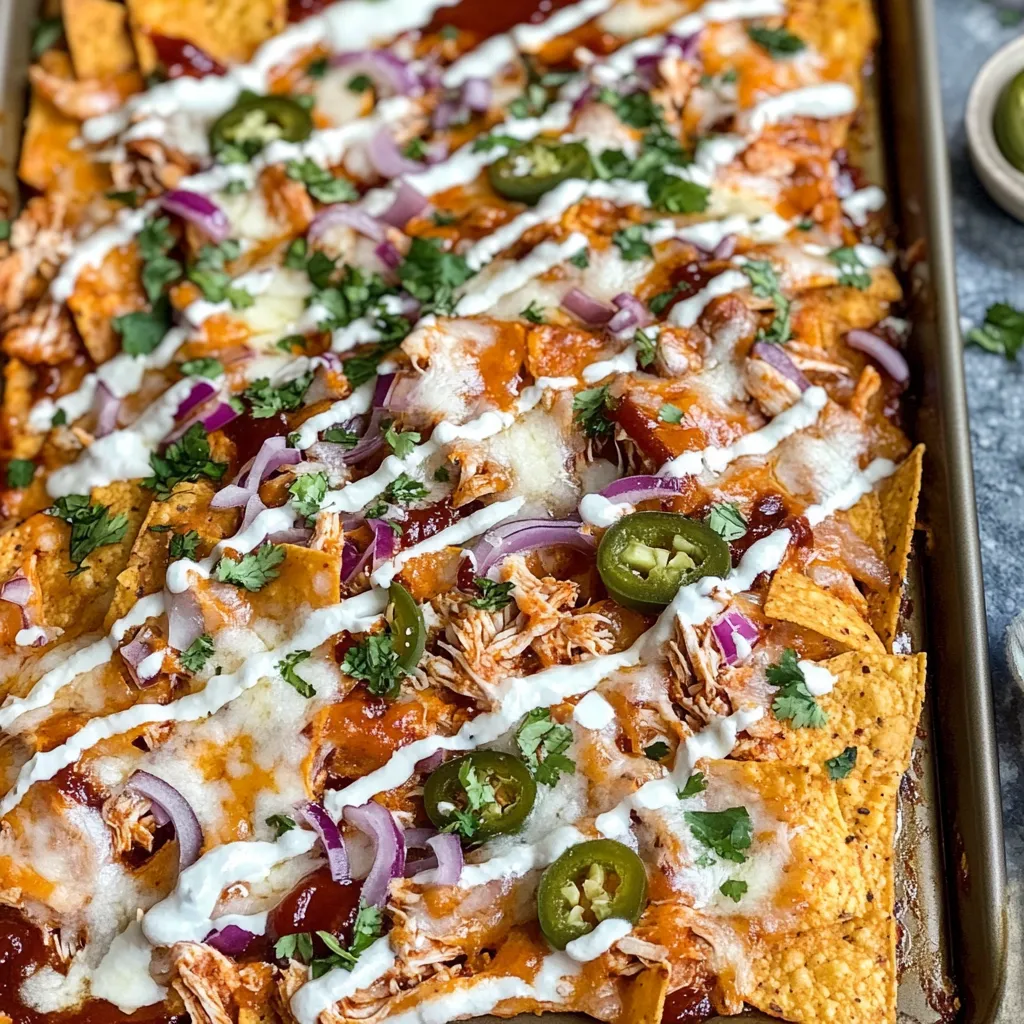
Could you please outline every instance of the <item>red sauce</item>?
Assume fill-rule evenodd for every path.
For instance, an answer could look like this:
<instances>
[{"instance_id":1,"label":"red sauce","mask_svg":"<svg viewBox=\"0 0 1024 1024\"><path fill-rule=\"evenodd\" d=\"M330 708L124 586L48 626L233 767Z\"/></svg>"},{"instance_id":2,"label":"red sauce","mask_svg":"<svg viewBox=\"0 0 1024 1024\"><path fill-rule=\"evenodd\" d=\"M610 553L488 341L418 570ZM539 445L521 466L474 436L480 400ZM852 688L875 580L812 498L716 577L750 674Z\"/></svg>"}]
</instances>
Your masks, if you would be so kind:
<instances>
[{"instance_id":1,"label":"red sauce","mask_svg":"<svg viewBox=\"0 0 1024 1024\"><path fill-rule=\"evenodd\" d=\"M784 498L778 493L771 492L761 496L756 500L752 509L747 518L747 533L741 538L730 543L734 563L756 542L784 526L789 515Z\"/></svg>"},{"instance_id":2,"label":"red sauce","mask_svg":"<svg viewBox=\"0 0 1024 1024\"><path fill-rule=\"evenodd\" d=\"M79 804L97 809L101 808L108 794L100 790L93 779L79 772L73 764L61 769L52 779L58 791L71 800Z\"/></svg>"},{"instance_id":3,"label":"red sauce","mask_svg":"<svg viewBox=\"0 0 1024 1024\"><path fill-rule=\"evenodd\" d=\"M706 988L680 988L667 996L662 1017L662 1024L687 1024L705 1021L716 1015L711 1005Z\"/></svg>"},{"instance_id":4,"label":"red sauce","mask_svg":"<svg viewBox=\"0 0 1024 1024\"><path fill-rule=\"evenodd\" d=\"M451 504L451 495L425 508L408 510L405 519L400 522L404 533L398 538L398 549L410 548L449 527L479 506L472 504L455 510Z\"/></svg>"},{"instance_id":5,"label":"red sauce","mask_svg":"<svg viewBox=\"0 0 1024 1024\"><path fill-rule=\"evenodd\" d=\"M331 0L289 0L287 16L290 23L300 22L311 16L322 12Z\"/></svg>"},{"instance_id":6,"label":"red sauce","mask_svg":"<svg viewBox=\"0 0 1024 1024\"><path fill-rule=\"evenodd\" d=\"M701 290L709 281L721 272L721 264L714 262L700 262L694 261L673 269L671 273L671 288L679 290L677 298L682 299L694 294Z\"/></svg>"},{"instance_id":7,"label":"red sauce","mask_svg":"<svg viewBox=\"0 0 1024 1024\"><path fill-rule=\"evenodd\" d=\"M276 415L264 418L255 418L247 414L237 417L222 428L222 432L236 446L236 456L233 468L236 471L250 459L256 455L264 442L269 438L288 434L291 428L284 412Z\"/></svg>"},{"instance_id":8,"label":"red sauce","mask_svg":"<svg viewBox=\"0 0 1024 1024\"><path fill-rule=\"evenodd\" d=\"M223 75L226 71L225 67L204 51L187 40L151 32L150 39L156 51L158 61L167 77L171 79L182 77L198 78L207 75Z\"/></svg>"},{"instance_id":9,"label":"red sauce","mask_svg":"<svg viewBox=\"0 0 1024 1024\"><path fill-rule=\"evenodd\" d=\"M325 865L301 880L272 912L268 921L268 935L273 941L284 935L306 932L326 931L341 937L346 944L351 941L351 929L357 915L361 884L354 881L341 883L331 880L329 867Z\"/></svg>"},{"instance_id":10,"label":"red sauce","mask_svg":"<svg viewBox=\"0 0 1024 1024\"><path fill-rule=\"evenodd\" d=\"M547 20L553 12L573 4L577 0L506 0L502 3L487 2L483 0L462 0L454 6L440 9L425 31L428 35L439 31L446 26L452 26L462 31L472 33L481 40L509 30L517 24L528 22L538 23Z\"/></svg>"}]
</instances>

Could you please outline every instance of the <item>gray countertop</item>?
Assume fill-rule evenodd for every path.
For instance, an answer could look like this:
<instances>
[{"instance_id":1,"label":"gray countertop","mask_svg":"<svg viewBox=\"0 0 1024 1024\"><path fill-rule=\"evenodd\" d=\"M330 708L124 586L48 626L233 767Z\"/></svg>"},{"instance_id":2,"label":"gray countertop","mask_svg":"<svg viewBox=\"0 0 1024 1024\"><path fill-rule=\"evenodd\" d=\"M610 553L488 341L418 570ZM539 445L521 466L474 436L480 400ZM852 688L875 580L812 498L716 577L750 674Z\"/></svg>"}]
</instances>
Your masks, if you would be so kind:
<instances>
[{"instance_id":1,"label":"gray countertop","mask_svg":"<svg viewBox=\"0 0 1024 1024\"><path fill-rule=\"evenodd\" d=\"M985 580L989 640L998 732L1010 894L1011 955L1006 1000L999 1022L1018 1024L1024 1020L1024 794L1024 693L1011 674L1004 646L1009 622L1024 609L1024 363L1009 364L1001 358L973 348L965 352L973 452ZM955 196L954 206L961 313L965 323L980 322L989 303L1004 300L1024 307L1024 226L1009 218L991 202L970 168L962 120L971 80L989 55L1024 29L1024 22L1011 28L1002 24L995 9L985 0L936 0L947 132Z\"/></svg>"}]
</instances>

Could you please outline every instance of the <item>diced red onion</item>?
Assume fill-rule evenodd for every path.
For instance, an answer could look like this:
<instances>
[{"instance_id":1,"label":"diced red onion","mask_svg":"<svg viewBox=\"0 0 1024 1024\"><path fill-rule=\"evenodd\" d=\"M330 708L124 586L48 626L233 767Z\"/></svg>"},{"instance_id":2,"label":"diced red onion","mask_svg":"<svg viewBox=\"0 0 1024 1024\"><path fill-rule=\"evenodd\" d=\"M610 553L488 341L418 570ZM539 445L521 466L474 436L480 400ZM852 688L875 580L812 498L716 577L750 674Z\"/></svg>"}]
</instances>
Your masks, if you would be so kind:
<instances>
[{"instance_id":1,"label":"diced red onion","mask_svg":"<svg viewBox=\"0 0 1024 1024\"><path fill-rule=\"evenodd\" d=\"M574 117L597 93L597 87L593 82L584 89L572 104L571 113Z\"/></svg>"},{"instance_id":2,"label":"diced red onion","mask_svg":"<svg viewBox=\"0 0 1024 1024\"><path fill-rule=\"evenodd\" d=\"M119 648L119 653L136 687L142 690L151 686L158 680L156 675L144 679L139 673L139 668L142 662L149 656L154 653L153 647L147 642L153 635L149 627L142 627L129 643Z\"/></svg>"},{"instance_id":3,"label":"diced red onion","mask_svg":"<svg viewBox=\"0 0 1024 1024\"><path fill-rule=\"evenodd\" d=\"M397 538L395 533L385 521L378 519L370 519L368 522L374 534L373 549L373 555L375 567L393 557L397 544Z\"/></svg>"},{"instance_id":4,"label":"diced red onion","mask_svg":"<svg viewBox=\"0 0 1024 1024\"><path fill-rule=\"evenodd\" d=\"M393 270L398 268L403 260L402 255L395 245L388 240L384 240L377 245L374 250L375 254L386 267Z\"/></svg>"},{"instance_id":5,"label":"diced red onion","mask_svg":"<svg viewBox=\"0 0 1024 1024\"><path fill-rule=\"evenodd\" d=\"M699 30L688 36L682 37L671 33L667 37L668 44L679 48L681 58L688 60L692 60L698 55L700 42L703 34L703 30Z\"/></svg>"},{"instance_id":6,"label":"diced red onion","mask_svg":"<svg viewBox=\"0 0 1024 1024\"><path fill-rule=\"evenodd\" d=\"M202 829L194 810L182 794L167 782L145 771L137 770L128 779L126 787L148 798L152 803L160 806L173 826L179 846L179 870L183 870L197 860L203 843Z\"/></svg>"},{"instance_id":7,"label":"diced red onion","mask_svg":"<svg viewBox=\"0 0 1024 1024\"><path fill-rule=\"evenodd\" d=\"M349 583L361 573L367 566L372 558L375 545L373 541L369 543L364 551L360 553L353 542L346 540L343 547L342 568L341 567L342 582Z\"/></svg>"},{"instance_id":8,"label":"diced red onion","mask_svg":"<svg viewBox=\"0 0 1024 1024\"><path fill-rule=\"evenodd\" d=\"M342 225L349 227L373 241L382 241L384 237L384 227L378 220L359 207L348 204L336 204L323 209L313 218L307 236L312 240L318 239L335 226Z\"/></svg>"},{"instance_id":9,"label":"diced red onion","mask_svg":"<svg viewBox=\"0 0 1024 1024\"><path fill-rule=\"evenodd\" d=\"M168 644L177 651L185 651L205 630L204 618L196 596L191 590L169 595L167 610L168 626Z\"/></svg>"},{"instance_id":10,"label":"diced red onion","mask_svg":"<svg viewBox=\"0 0 1024 1024\"><path fill-rule=\"evenodd\" d=\"M375 848L373 864L362 886L361 897L369 906L381 906L386 901L390 880L403 877L405 862L405 839L393 816L383 805L372 800L359 807L348 806L344 811L345 820L350 822L372 839Z\"/></svg>"},{"instance_id":11,"label":"diced red onion","mask_svg":"<svg viewBox=\"0 0 1024 1024\"><path fill-rule=\"evenodd\" d=\"M217 406L210 414L202 419L203 428L209 433L221 429L229 423L236 419L240 414L232 405L226 402L221 402Z\"/></svg>"},{"instance_id":12,"label":"diced red onion","mask_svg":"<svg viewBox=\"0 0 1024 1024\"><path fill-rule=\"evenodd\" d=\"M175 413L175 419L180 420L201 404L217 393L217 388L208 380L202 379L196 381L187 397L180 403Z\"/></svg>"},{"instance_id":13,"label":"diced red onion","mask_svg":"<svg viewBox=\"0 0 1024 1024\"><path fill-rule=\"evenodd\" d=\"M736 636L738 636L750 646L754 646L760 637L760 632L757 626L737 610L729 610L713 623L711 628L726 663L731 666L742 660L738 651Z\"/></svg>"},{"instance_id":14,"label":"diced red onion","mask_svg":"<svg viewBox=\"0 0 1024 1024\"><path fill-rule=\"evenodd\" d=\"M377 407L387 407L388 403L387 399L396 378L396 373L389 373L379 374L376 381L372 401L372 406Z\"/></svg>"},{"instance_id":15,"label":"diced red onion","mask_svg":"<svg viewBox=\"0 0 1024 1024\"><path fill-rule=\"evenodd\" d=\"M580 523L574 520L554 521L532 519L503 524L485 534L473 549L477 574L486 577L506 556L523 551L532 551L555 546L566 546L588 553L593 551L596 545L595 537L580 532Z\"/></svg>"},{"instance_id":16,"label":"diced red onion","mask_svg":"<svg viewBox=\"0 0 1024 1024\"><path fill-rule=\"evenodd\" d=\"M611 300L618 310L609 321L609 329L614 332L618 332L643 327L652 322L653 318L644 303L635 296L629 293L621 293Z\"/></svg>"},{"instance_id":17,"label":"diced red onion","mask_svg":"<svg viewBox=\"0 0 1024 1024\"><path fill-rule=\"evenodd\" d=\"M845 334L845 341L850 347L867 355L875 361L896 381L902 384L908 382L910 375L909 367L903 355L880 336L869 331L855 328Z\"/></svg>"},{"instance_id":18,"label":"diced red onion","mask_svg":"<svg viewBox=\"0 0 1024 1024\"><path fill-rule=\"evenodd\" d=\"M238 956L245 952L255 937L255 934L234 924L228 924L223 928L212 932L202 941L226 956Z\"/></svg>"},{"instance_id":19,"label":"diced red onion","mask_svg":"<svg viewBox=\"0 0 1024 1024\"><path fill-rule=\"evenodd\" d=\"M491 83L488 79L481 77L469 77L462 85L462 102L471 112L480 113L488 111L491 103L493 90Z\"/></svg>"},{"instance_id":20,"label":"diced red onion","mask_svg":"<svg viewBox=\"0 0 1024 1024\"><path fill-rule=\"evenodd\" d=\"M230 235L230 224L226 215L209 197L200 193L181 189L173 189L160 196L160 204L163 209L172 214L179 216L193 224L206 234L214 243L223 241Z\"/></svg>"},{"instance_id":21,"label":"diced red onion","mask_svg":"<svg viewBox=\"0 0 1024 1024\"><path fill-rule=\"evenodd\" d=\"M427 844L433 850L437 860L437 867L433 882L438 885L455 885L459 880L463 867L463 854L459 837L452 833L440 833L427 840Z\"/></svg>"},{"instance_id":22,"label":"diced red onion","mask_svg":"<svg viewBox=\"0 0 1024 1024\"><path fill-rule=\"evenodd\" d=\"M0 599L16 605L22 608L26 607L32 596L32 584L20 568L15 574L0 586Z\"/></svg>"},{"instance_id":23,"label":"diced red onion","mask_svg":"<svg viewBox=\"0 0 1024 1024\"><path fill-rule=\"evenodd\" d=\"M247 502L251 494L248 488L234 484L230 484L216 493L211 500L210 507L219 509L241 507Z\"/></svg>"},{"instance_id":24,"label":"diced red onion","mask_svg":"<svg viewBox=\"0 0 1024 1024\"><path fill-rule=\"evenodd\" d=\"M121 400L117 398L104 382L100 381L97 388L96 397L97 406L96 415L96 424L95 437L104 437L116 429L118 416L121 404Z\"/></svg>"},{"instance_id":25,"label":"diced red onion","mask_svg":"<svg viewBox=\"0 0 1024 1024\"><path fill-rule=\"evenodd\" d=\"M381 176L387 179L392 179L405 174L413 174L423 170L425 165L418 161L412 160L403 155L396 141L386 127L382 127L374 134L368 145L368 156L374 167Z\"/></svg>"},{"instance_id":26,"label":"diced red onion","mask_svg":"<svg viewBox=\"0 0 1024 1024\"><path fill-rule=\"evenodd\" d=\"M457 100L452 98L447 98L438 103L431 116L431 127L436 131L444 131L463 117L465 113L461 103Z\"/></svg>"},{"instance_id":27,"label":"diced red onion","mask_svg":"<svg viewBox=\"0 0 1024 1024\"><path fill-rule=\"evenodd\" d=\"M738 241L738 236L734 234L729 234L724 237L712 251L713 258L719 260L725 260L729 259L735 254Z\"/></svg>"},{"instance_id":28,"label":"diced red onion","mask_svg":"<svg viewBox=\"0 0 1024 1024\"><path fill-rule=\"evenodd\" d=\"M392 205L382 214L380 219L390 225L400 228L404 228L408 221L422 212L429 204L429 200L409 183L402 181L399 187Z\"/></svg>"},{"instance_id":29,"label":"diced red onion","mask_svg":"<svg viewBox=\"0 0 1024 1024\"><path fill-rule=\"evenodd\" d=\"M356 465L370 458L379 452L386 445L381 428L383 422L387 417L387 410L377 407L373 409L365 430L357 444L347 452L344 458L345 465Z\"/></svg>"},{"instance_id":30,"label":"diced red onion","mask_svg":"<svg viewBox=\"0 0 1024 1024\"><path fill-rule=\"evenodd\" d=\"M603 497L621 504L635 504L640 501L659 498L668 498L676 496L681 491L682 483L680 479L672 477L662 477L651 475L637 475L618 479L600 492Z\"/></svg>"},{"instance_id":31,"label":"diced red onion","mask_svg":"<svg viewBox=\"0 0 1024 1024\"><path fill-rule=\"evenodd\" d=\"M258 492L253 491L246 503L242 521L239 528L239 532L243 532L248 529L259 515L268 509L260 497Z\"/></svg>"},{"instance_id":32,"label":"diced red onion","mask_svg":"<svg viewBox=\"0 0 1024 1024\"><path fill-rule=\"evenodd\" d=\"M562 307L589 324L604 324L611 320L613 312L608 306L590 296L581 289L573 287L563 298L561 302Z\"/></svg>"},{"instance_id":33,"label":"diced red onion","mask_svg":"<svg viewBox=\"0 0 1024 1024\"><path fill-rule=\"evenodd\" d=\"M373 82L378 96L407 95L420 92L421 88L419 80L408 64L388 50L364 50L347 52L335 55L331 59L332 66L349 68L353 73L353 77L360 73L367 75Z\"/></svg>"},{"instance_id":34,"label":"diced red onion","mask_svg":"<svg viewBox=\"0 0 1024 1024\"><path fill-rule=\"evenodd\" d=\"M769 342L757 342L753 347L751 354L755 358L762 360L799 388L801 392L806 391L810 384L808 380L794 363L781 345Z\"/></svg>"},{"instance_id":35,"label":"diced red onion","mask_svg":"<svg viewBox=\"0 0 1024 1024\"><path fill-rule=\"evenodd\" d=\"M310 802L303 805L300 812L318 835L327 857L332 880L336 882L347 882L350 878L349 862L341 831L322 805Z\"/></svg>"}]
</instances>

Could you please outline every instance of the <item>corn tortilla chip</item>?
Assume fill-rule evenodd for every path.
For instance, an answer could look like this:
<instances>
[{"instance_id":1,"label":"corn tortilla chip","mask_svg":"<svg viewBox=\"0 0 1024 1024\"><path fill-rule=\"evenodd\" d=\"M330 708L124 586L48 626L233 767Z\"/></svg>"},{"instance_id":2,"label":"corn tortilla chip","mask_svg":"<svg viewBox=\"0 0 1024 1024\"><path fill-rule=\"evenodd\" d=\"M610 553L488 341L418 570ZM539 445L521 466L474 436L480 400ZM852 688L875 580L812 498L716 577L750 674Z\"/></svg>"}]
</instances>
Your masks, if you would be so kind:
<instances>
[{"instance_id":1,"label":"corn tortilla chip","mask_svg":"<svg viewBox=\"0 0 1024 1024\"><path fill-rule=\"evenodd\" d=\"M670 972L668 964L658 964L646 968L632 979L623 999L622 1013L619 1019L623 1024L660 1024L662 1017L669 984Z\"/></svg>"},{"instance_id":2,"label":"corn tortilla chip","mask_svg":"<svg viewBox=\"0 0 1024 1024\"><path fill-rule=\"evenodd\" d=\"M882 643L874 631L855 609L826 591L811 580L792 569L782 568L773 577L763 609L768 616L801 625L854 650L884 650Z\"/></svg>"},{"instance_id":3,"label":"corn tortilla chip","mask_svg":"<svg viewBox=\"0 0 1024 1024\"><path fill-rule=\"evenodd\" d=\"M135 55L127 29L125 6L112 0L62 0L62 16L64 31L76 77L80 79L106 78L131 69L135 66Z\"/></svg>"}]
</instances>

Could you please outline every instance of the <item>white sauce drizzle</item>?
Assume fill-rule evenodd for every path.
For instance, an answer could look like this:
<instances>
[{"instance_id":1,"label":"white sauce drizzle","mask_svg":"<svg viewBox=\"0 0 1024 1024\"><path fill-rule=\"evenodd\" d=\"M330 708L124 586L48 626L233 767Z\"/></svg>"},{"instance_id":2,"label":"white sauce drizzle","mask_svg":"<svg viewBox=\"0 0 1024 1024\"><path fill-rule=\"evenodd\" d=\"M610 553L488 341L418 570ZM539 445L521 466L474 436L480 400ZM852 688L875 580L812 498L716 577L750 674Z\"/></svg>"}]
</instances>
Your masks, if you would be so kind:
<instances>
[{"instance_id":1,"label":"white sauce drizzle","mask_svg":"<svg viewBox=\"0 0 1024 1024\"><path fill-rule=\"evenodd\" d=\"M598 731L609 725L616 717L614 709L610 703L597 691L592 691L583 697L574 709L573 717L576 722L586 729Z\"/></svg>"},{"instance_id":2,"label":"white sauce drizzle","mask_svg":"<svg viewBox=\"0 0 1024 1024\"><path fill-rule=\"evenodd\" d=\"M856 226L863 227L867 222L871 213L879 211L885 206L887 199L884 191L877 186L871 185L854 192L841 200L841 207L843 211Z\"/></svg>"},{"instance_id":3,"label":"white sauce drizzle","mask_svg":"<svg viewBox=\"0 0 1024 1024\"><path fill-rule=\"evenodd\" d=\"M825 666L808 660L799 660L798 665L803 674L807 689L813 696L824 696L832 691L837 679Z\"/></svg>"},{"instance_id":4,"label":"white sauce drizzle","mask_svg":"<svg viewBox=\"0 0 1024 1024\"><path fill-rule=\"evenodd\" d=\"M599 923L591 932L569 942L564 951L574 960L581 963L592 961L607 952L615 944L632 931L632 924L627 920L619 918L607 918Z\"/></svg>"}]
</instances>

